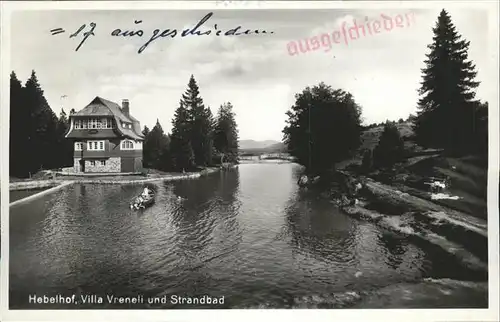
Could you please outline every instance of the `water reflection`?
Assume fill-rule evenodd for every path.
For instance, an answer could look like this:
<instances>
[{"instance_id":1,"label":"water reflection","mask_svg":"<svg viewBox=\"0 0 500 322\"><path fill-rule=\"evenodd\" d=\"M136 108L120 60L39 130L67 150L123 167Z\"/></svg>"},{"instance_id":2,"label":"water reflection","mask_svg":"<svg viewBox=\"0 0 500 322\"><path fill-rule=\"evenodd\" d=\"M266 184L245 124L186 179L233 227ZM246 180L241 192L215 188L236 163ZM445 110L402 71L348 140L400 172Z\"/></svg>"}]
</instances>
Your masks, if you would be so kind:
<instances>
[{"instance_id":1,"label":"water reflection","mask_svg":"<svg viewBox=\"0 0 500 322\"><path fill-rule=\"evenodd\" d=\"M354 241L357 226L355 221L342 214L327 200L318 198L315 194L304 192L297 192L294 197L289 202L285 210L287 226L286 230L290 233L291 237L290 241L293 245L293 249L299 252L307 251L310 255L315 256L320 260L325 260L348 264L353 260L353 253L350 248Z\"/></svg>"},{"instance_id":2,"label":"water reflection","mask_svg":"<svg viewBox=\"0 0 500 322\"><path fill-rule=\"evenodd\" d=\"M387 251L387 263L390 267L397 270L402 263L404 259L403 257L407 250L407 244L400 238L392 234L386 233L381 233L379 236L379 241Z\"/></svg>"},{"instance_id":3,"label":"water reflection","mask_svg":"<svg viewBox=\"0 0 500 322\"><path fill-rule=\"evenodd\" d=\"M297 166L290 164L248 164L232 170L209 175L200 179L156 184L156 204L142 211L131 211L128 202L142 191L143 185L74 185L27 203L10 208L10 308L28 308L28 294L114 294L118 296L169 296L173 294L226 296L226 307L293 307L301 297L369 289L421 277L425 255L421 249L386 236L376 226L351 219L330 203L311 192L300 192L296 184ZM103 304L64 308L128 308L122 305L111 306ZM175 307L169 304L151 307Z\"/></svg>"},{"instance_id":4,"label":"water reflection","mask_svg":"<svg viewBox=\"0 0 500 322\"><path fill-rule=\"evenodd\" d=\"M208 176L205 180L180 182L173 184L173 199L176 205L172 214L172 224L176 227L174 252L185 259L185 268L192 270L219 255L220 251L215 250L210 246L217 242L219 248L225 239L220 237L220 234L226 234L230 242L240 239L234 233L239 231L237 224L238 206L236 197L239 184L239 174L237 169Z\"/></svg>"}]
</instances>

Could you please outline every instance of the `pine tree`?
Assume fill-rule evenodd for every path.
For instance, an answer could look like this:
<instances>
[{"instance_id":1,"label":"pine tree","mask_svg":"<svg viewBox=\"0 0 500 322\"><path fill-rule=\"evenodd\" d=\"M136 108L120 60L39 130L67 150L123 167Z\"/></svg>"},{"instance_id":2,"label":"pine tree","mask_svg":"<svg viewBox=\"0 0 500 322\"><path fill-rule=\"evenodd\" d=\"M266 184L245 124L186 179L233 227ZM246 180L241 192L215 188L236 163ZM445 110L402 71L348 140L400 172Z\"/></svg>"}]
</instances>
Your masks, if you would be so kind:
<instances>
[{"instance_id":1,"label":"pine tree","mask_svg":"<svg viewBox=\"0 0 500 322\"><path fill-rule=\"evenodd\" d=\"M238 157L238 151L239 147L238 140L238 131L232 104L229 102L220 106L217 117L214 133L214 148L221 156L221 162L236 162Z\"/></svg>"},{"instance_id":2,"label":"pine tree","mask_svg":"<svg viewBox=\"0 0 500 322\"><path fill-rule=\"evenodd\" d=\"M143 133L146 132L145 136L145 140L143 146L143 163L145 167L150 168L161 170L167 170L169 165L167 161L164 157L164 155L168 149L169 142L167 136L166 136L158 119L155 125L151 131L145 127Z\"/></svg>"},{"instance_id":3,"label":"pine tree","mask_svg":"<svg viewBox=\"0 0 500 322\"><path fill-rule=\"evenodd\" d=\"M426 55L427 59L425 61L426 66L423 70L423 79L419 93L421 97L418 103L418 114L414 123L415 136L417 143L427 147L443 148L454 155L469 151L474 146L476 115L478 104L474 99L475 95L474 89L479 86L479 82L474 81L476 74L475 67L471 61L467 61L470 42L462 40L455 28L448 13L443 8L434 29L433 43L428 46L430 53Z\"/></svg>"},{"instance_id":4,"label":"pine tree","mask_svg":"<svg viewBox=\"0 0 500 322\"><path fill-rule=\"evenodd\" d=\"M172 122L173 126L172 131L170 145L170 153L174 169L178 171L186 170L187 171L193 169L194 165L194 153L190 139L191 130L189 120L189 113L181 100L178 108L175 112L174 118Z\"/></svg>"},{"instance_id":5,"label":"pine tree","mask_svg":"<svg viewBox=\"0 0 500 322\"><path fill-rule=\"evenodd\" d=\"M212 148L212 126L211 113L210 109L205 107L202 99L200 96L199 88L193 75L191 75L186 92L182 96L182 104L187 110L187 121L189 125L189 136L194 155L195 164L198 166L205 166L211 162Z\"/></svg>"},{"instance_id":6,"label":"pine tree","mask_svg":"<svg viewBox=\"0 0 500 322\"><path fill-rule=\"evenodd\" d=\"M304 165L309 173L315 175L320 175L334 169L336 163L351 157L360 144L360 140L362 128L360 119L361 113L361 107L356 104L352 95L339 89L334 90L329 86L322 83L312 88L307 87L302 93L296 95L296 102L286 114L288 116L287 125L283 131L285 144L288 148L289 153L296 158L299 164Z\"/></svg>"},{"instance_id":7,"label":"pine tree","mask_svg":"<svg viewBox=\"0 0 500 322\"><path fill-rule=\"evenodd\" d=\"M152 168L152 162L153 158L152 153L152 149L150 145L150 131L148 127L144 126L142 133L144 135L143 148L143 167L146 168ZM159 122L157 119L157 123Z\"/></svg>"},{"instance_id":8,"label":"pine tree","mask_svg":"<svg viewBox=\"0 0 500 322\"><path fill-rule=\"evenodd\" d=\"M29 152L32 161L29 166L29 171L33 173L41 169L49 169L59 164L58 156L57 135L57 125L58 121L57 117L50 107L44 96L44 93L38 81L34 70L26 83L24 93L24 101L29 113L26 129L28 132L28 142Z\"/></svg>"},{"instance_id":9,"label":"pine tree","mask_svg":"<svg viewBox=\"0 0 500 322\"><path fill-rule=\"evenodd\" d=\"M392 122L388 122L384 125L384 129L379 139L379 143L375 148L373 152L373 166L376 168L389 168L399 162L403 161L404 157L404 142L401 137L398 129Z\"/></svg>"},{"instance_id":10,"label":"pine tree","mask_svg":"<svg viewBox=\"0 0 500 322\"><path fill-rule=\"evenodd\" d=\"M13 70L10 76L10 143L9 147L10 167L10 175L16 177L24 177L28 172L29 165L27 164L29 160L23 152L30 150L28 144L28 131L29 121L26 106L23 102L23 88L21 83Z\"/></svg>"},{"instance_id":11,"label":"pine tree","mask_svg":"<svg viewBox=\"0 0 500 322\"><path fill-rule=\"evenodd\" d=\"M478 102L475 113L474 126L474 135L471 140L474 142L474 146L471 149L472 154L478 155L481 158L485 165L487 165L488 157L488 106L488 102L483 102L485 103Z\"/></svg>"},{"instance_id":12,"label":"pine tree","mask_svg":"<svg viewBox=\"0 0 500 322\"><path fill-rule=\"evenodd\" d=\"M165 134L163 134L162 145L161 144L159 170L165 171L169 171L173 170L173 162L171 153L170 148L171 139L169 135Z\"/></svg>"}]
</instances>

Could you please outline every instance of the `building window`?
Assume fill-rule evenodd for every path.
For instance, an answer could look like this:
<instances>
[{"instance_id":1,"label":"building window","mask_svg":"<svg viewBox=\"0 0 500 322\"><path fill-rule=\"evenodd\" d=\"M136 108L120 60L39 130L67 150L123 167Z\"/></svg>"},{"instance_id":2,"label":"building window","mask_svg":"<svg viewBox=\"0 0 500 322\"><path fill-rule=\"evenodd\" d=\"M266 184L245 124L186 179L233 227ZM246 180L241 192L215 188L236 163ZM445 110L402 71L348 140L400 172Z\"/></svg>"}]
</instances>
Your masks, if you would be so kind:
<instances>
[{"instance_id":1,"label":"building window","mask_svg":"<svg viewBox=\"0 0 500 322\"><path fill-rule=\"evenodd\" d=\"M96 163L93 159L91 162L90 160L90 165L93 166L97 165L96 164Z\"/></svg>"},{"instance_id":2,"label":"building window","mask_svg":"<svg viewBox=\"0 0 500 322\"><path fill-rule=\"evenodd\" d=\"M74 122L74 128L77 129L112 129L113 127L113 123L111 119L109 118L101 118L103 119L95 118L91 118L89 119L75 119ZM125 127L125 124L122 126Z\"/></svg>"},{"instance_id":3,"label":"building window","mask_svg":"<svg viewBox=\"0 0 500 322\"><path fill-rule=\"evenodd\" d=\"M129 123L122 122L121 124L123 128L131 128L131 124Z\"/></svg>"},{"instance_id":4,"label":"building window","mask_svg":"<svg viewBox=\"0 0 500 322\"><path fill-rule=\"evenodd\" d=\"M75 147L75 151L82 151L83 149L83 142L75 142L74 149Z\"/></svg>"},{"instance_id":5,"label":"building window","mask_svg":"<svg viewBox=\"0 0 500 322\"><path fill-rule=\"evenodd\" d=\"M102 128L105 129L109 129L113 128L112 124L113 124L111 119L109 118L104 118L101 120Z\"/></svg>"},{"instance_id":6,"label":"building window","mask_svg":"<svg viewBox=\"0 0 500 322\"><path fill-rule=\"evenodd\" d=\"M106 164L106 160L100 160L99 163L101 166L105 166Z\"/></svg>"},{"instance_id":7,"label":"building window","mask_svg":"<svg viewBox=\"0 0 500 322\"><path fill-rule=\"evenodd\" d=\"M132 141L128 140L123 140L125 141L122 141L121 145L121 149L124 150L133 150L134 148L134 143Z\"/></svg>"},{"instance_id":8,"label":"building window","mask_svg":"<svg viewBox=\"0 0 500 322\"><path fill-rule=\"evenodd\" d=\"M100 128L100 120L96 118L92 118L90 119L89 120L89 124L88 128L91 129L95 129ZM98 126L99 123L99 128Z\"/></svg>"},{"instance_id":9,"label":"building window","mask_svg":"<svg viewBox=\"0 0 500 322\"><path fill-rule=\"evenodd\" d=\"M104 151L104 141L88 141L87 144L87 150L94 151Z\"/></svg>"}]
</instances>

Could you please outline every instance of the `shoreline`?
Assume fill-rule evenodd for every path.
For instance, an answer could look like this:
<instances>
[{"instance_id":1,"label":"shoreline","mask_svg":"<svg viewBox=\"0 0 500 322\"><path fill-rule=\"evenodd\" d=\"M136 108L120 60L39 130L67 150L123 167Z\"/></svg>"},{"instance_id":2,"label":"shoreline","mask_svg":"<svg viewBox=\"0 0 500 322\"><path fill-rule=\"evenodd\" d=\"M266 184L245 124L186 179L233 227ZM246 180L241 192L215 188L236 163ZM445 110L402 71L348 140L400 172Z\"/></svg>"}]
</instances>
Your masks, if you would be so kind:
<instances>
[{"instance_id":1,"label":"shoreline","mask_svg":"<svg viewBox=\"0 0 500 322\"><path fill-rule=\"evenodd\" d=\"M163 181L182 180L196 178L220 171L222 169L214 167L197 172L179 173L159 174L144 176L140 176L143 178L126 178L132 176L120 174L114 175L110 174L102 175L96 174L95 176L91 175L86 176L70 175L59 176L55 179L27 179L20 181L9 181L9 191L32 190L37 189L54 187L66 182L83 183L123 184L128 184L158 181ZM238 165L234 165L229 168L234 168ZM123 179L118 178L123 176Z\"/></svg>"},{"instance_id":2,"label":"shoreline","mask_svg":"<svg viewBox=\"0 0 500 322\"><path fill-rule=\"evenodd\" d=\"M62 182L62 183L53 187L32 195L15 201L9 203L9 207L15 206L21 204L28 202L45 195L50 194L62 188L70 185L74 183L73 181L65 181L67 182ZM16 191L14 190L9 190L12 191Z\"/></svg>"},{"instance_id":3,"label":"shoreline","mask_svg":"<svg viewBox=\"0 0 500 322\"><path fill-rule=\"evenodd\" d=\"M142 179L129 179L117 180L112 178L110 179L103 179L98 176L94 178L82 179L62 179L32 180L13 182L9 182L9 191L19 191L34 190L48 188L30 196L9 203L9 207L33 200L37 198L54 192L64 187L74 184L121 184L125 185L132 184L139 184L148 182L163 181L171 181L195 179L221 171L223 169L217 168L208 168L200 172L180 173L176 174L160 175L158 177ZM237 167L239 165L232 165L230 169ZM119 177L120 175L115 176Z\"/></svg>"}]
</instances>

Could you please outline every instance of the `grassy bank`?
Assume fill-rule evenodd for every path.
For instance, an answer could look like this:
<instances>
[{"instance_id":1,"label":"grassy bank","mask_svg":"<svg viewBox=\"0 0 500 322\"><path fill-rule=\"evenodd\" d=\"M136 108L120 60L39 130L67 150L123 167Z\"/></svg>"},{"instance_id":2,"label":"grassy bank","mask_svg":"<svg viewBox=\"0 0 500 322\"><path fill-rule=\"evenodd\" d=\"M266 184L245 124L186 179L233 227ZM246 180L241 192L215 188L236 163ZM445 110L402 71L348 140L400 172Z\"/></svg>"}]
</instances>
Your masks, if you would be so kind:
<instances>
[{"instance_id":1,"label":"grassy bank","mask_svg":"<svg viewBox=\"0 0 500 322\"><path fill-rule=\"evenodd\" d=\"M407 156L404 161L387 170L374 169L368 172L361 167L363 150L374 149L383 130L383 126L367 129L362 136L362 145L359 153L351 159L343 162L337 168L343 175L332 177L327 193L322 193L341 207L345 213L360 220L369 221L384 228L405 236L415 242L450 255L462 266L478 273L482 278L486 278L488 256L487 251L487 165L481 158L470 156L457 158L448 156L438 150L427 150L415 144L411 139L413 134L410 123L399 123L397 127L403 139ZM445 187L437 190L431 187L431 182L446 182ZM345 189L353 186L355 182L360 182L362 188L353 194L351 189ZM343 201L338 196L351 196ZM356 204L350 204L345 201L353 201L356 197ZM338 184L339 179L346 184Z\"/></svg>"}]
</instances>

